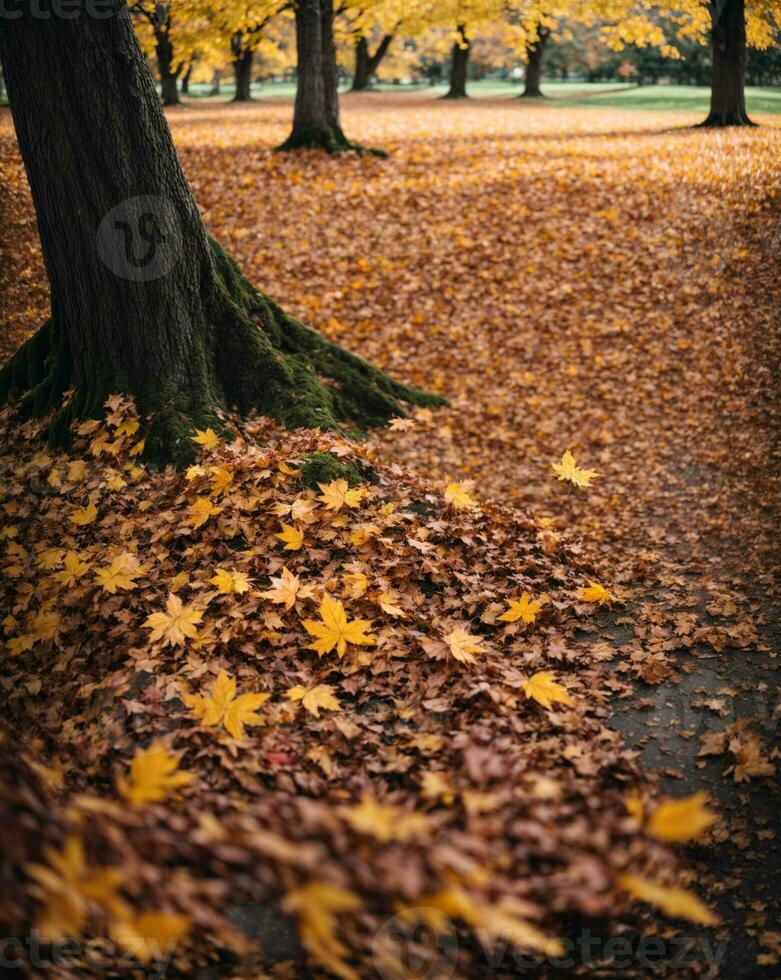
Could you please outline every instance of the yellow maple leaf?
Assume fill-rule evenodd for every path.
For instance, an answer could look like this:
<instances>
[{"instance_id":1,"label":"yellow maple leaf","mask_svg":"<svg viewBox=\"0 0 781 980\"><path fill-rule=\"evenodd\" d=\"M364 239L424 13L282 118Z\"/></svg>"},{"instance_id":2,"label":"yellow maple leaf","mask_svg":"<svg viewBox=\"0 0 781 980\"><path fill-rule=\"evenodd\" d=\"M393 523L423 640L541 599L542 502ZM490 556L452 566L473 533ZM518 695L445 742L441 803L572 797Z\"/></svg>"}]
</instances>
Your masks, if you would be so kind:
<instances>
[{"instance_id":1,"label":"yellow maple leaf","mask_svg":"<svg viewBox=\"0 0 781 980\"><path fill-rule=\"evenodd\" d=\"M351 598L358 599L364 595L370 585L367 576L361 571L344 574L343 579L346 590Z\"/></svg>"},{"instance_id":2,"label":"yellow maple leaf","mask_svg":"<svg viewBox=\"0 0 781 980\"><path fill-rule=\"evenodd\" d=\"M317 639L309 647L322 656L336 647L337 653L340 658L344 655L348 643L359 645L373 645L376 641L373 636L366 635L366 631L371 628L371 620L355 620L348 622L342 602L325 595L319 607L320 621L305 620L303 624L306 630Z\"/></svg>"},{"instance_id":3,"label":"yellow maple leaf","mask_svg":"<svg viewBox=\"0 0 781 980\"><path fill-rule=\"evenodd\" d=\"M563 455L561 463L553 463L551 464L559 480L572 482L575 485L581 487L589 487L592 480L600 475L597 471L587 470L579 468L576 464L574 458L568 449Z\"/></svg>"},{"instance_id":4,"label":"yellow maple leaf","mask_svg":"<svg viewBox=\"0 0 781 980\"><path fill-rule=\"evenodd\" d=\"M398 604L400 596L392 591L385 591L379 595L377 601L381 609L389 615L399 618L407 618L407 614Z\"/></svg>"},{"instance_id":5,"label":"yellow maple leaf","mask_svg":"<svg viewBox=\"0 0 781 980\"><path fill-rule=\"evenodd\" d=\"M524 694L529 698L533 699L547 709L551 709L554 701L566 704L573 704L572 700L564 687L556 682L553 673L543 671L535 673L523 685Z\"/></svg>"},{"instance_id":6,"label":"yellow maple leaf","mask_svg":"<svg viewBox=\"0 0 781 980\"><path fill-rule=\"evenodd\" d=\"M470 496L469 492L473 487L473 481L465 481L464 483L452 482L448 483L445 490L444 495L445 502L456 509L463 509L477 506L477 502Z\"/></svg>"},{"instance_id":7,"label":"yellow maple leaf","mask_svg":"<svg viewBox=\"0 0 781 980\"><path fill-rule=\"evenodd\" d=\"M127 486L127 482L118 474L107 480L106 485L107 489L114 491L120 490Z\"/></svg>"},{"instance_id":8,"label":"yellow maple leaf","mask_svg":"<svg viewBox=\"0 0 781 980\"><path fill-rule=\"evenodd\" d=\"M96 569L95 576L95 584L111 594L115 594L118 589L129 591L136 588L137 584L135 579L144 573L144 569L137 560L136 556L130 553L123 553L115 558L108 566Z\"/></svg>"},{"instance_id":9,"label":"yellow maple leaf","mask_svg":"<svg viewBox=\"0 0 781 980\"><path fill-rule=\"evenodd\" d=\"M262 598L267 598L277 604L283 604L288 610L292 608L298 598L306 598L312 595L312 586L301 584L300 578L289 571L288 567L283 567L281 575L277 577L270 577L273 588L261 593Z\"/></svg>"},{"instance_id":10,"label":"yellow maple leaf","mask_svg":"<svg viewBox=\"0 0 781 980\"><path fill-rule=\"evenodd\" d=\"M278 469L281 474L288 476L297 476L301 474L301 470L291 466L283 461L278 464Z\"/></svg>"},{"instance_id":11,"label":"yellow maple leaf","mask_svg":"<svg viewBox=\"0 0 781 980\"><path fill-rule=\"evenodd\" d=\"M382 804L368 794L364 794L359 803L349 807L342 807L339 812L355 831L371 836L383 843L394 841L404 842L425 833L428 829L428 821L425 815L409 811L391 804Z\"/></svg>"},{"instance_id":12,"label":"yellow maple leaf","mask_svg":"<svg viewBox=\"0 0 781 980\"><path fill-rule=\"evenodd\" d=\"M137 751L131 763L128 778L118 777L117 784L120 793L131 805L141 805L151 802L161 802L177 789L190 783L194 777L192 773L185 771L178 771L178 759L169 751L161 740L154 740L148 748Z\"/></svg>"},{"instance_id":13,"label":"yellow maple leaf","mask_svg":"<svg viewBox=\"0 0 781 980\"><path fill-rule=\"evenodd\" d=\"M97 509L94 503L90 503L86 507L74 509L68 518L71 523L77 526L83 526L88 525L95 521L97 514Z\"/></svg>"},{"instance_id":14,"label":"yellow maple leaf","mask_svg":"<svg viewBox=\"0 0 781 980\"><path fill-rule=\"evenodd\" d=\"M328 484L318 484L321 491L321 496L317 498L329 511L338 512L344 506L354 507L358 506L368 492L365 487L350 489L346 480L339 478Z\"/></svg>"},{"instance_id":15,"label":"yellow maple leaf","mask_svg":"<svg viewBox=\"0 0 781 980\"><path fill-rule=\"evenodd\" d=\"M287 690L286 695L292 702L300 701L306 709L316 717L319 717L319 710L341 711L341 705L335 696L333 687L329 685L317 685L309 689L297 685Z\"/></svg>"},{"instance_id":16,"label":"yellow maple leaf","mask_svg":"<svg viewBox=\"0 0 781 980\"><path fill-rule=\"evenodd\" d=\"M283 910L296 915L298 922L298 931L305 948L316 961L342 980L359 980L359 975L345 961L351 952L338 937L337 932L340 919L347 913L357 911L361 906L361 901L353 892L330 882L313 880L288 893L283 902Z\"/></svg>"},{"instance_id":17,"label":"yellow maple leaf","mask_svg":"<svg viewBox=\"0 0 781 980\"><path fill-rule=\"evenodd\" d=\"M214 449L220 442L218 435L210 428L203 430L196 429L196 434L190 438L195 443L201 446L208 451Z\"/></svg>"},{"instance_id":18,"label":"yellow maple leaf","mask_svg":"<svg viewBox=\"0 0 781 980\"><path fill-rule=\"evenodd\" d=\"M254 711L267 701L270 695L266 693L247 693L236 697L236 681L222 669L212 687L211 698L198 695L184 695L184 701L201 721L203 725L210 726L222 725L235 739L242 739L244 735L244 725L260 724L263 719Z\"/></svg>"},{"instance_id":19,"label":"yellow maple leaf","mask_svg":"<svg viewBox=\"0 0 781 980\"><path fill-rule=\"evenodd\" d=\"M149 615L143 625L152 630L150 641L154 642L160 639L165 640L164 645L174 646L183 644L186 638L194 639L198 636L197 624L201 622L203 613L189 606L183 605L180 599L172 593L168 595L166 612L159 612Z\"/></svg>"},{"instance_id":20,"label":"yellow maple leaf","mask_svg":"<svg viewBox=\"0 0 781 980\"><path fill-rule=\"evenodd\" d=\"M209 470L211 474L212 494L219 495L225 492L231 485L234 479L234 473L226 467L213 467Z\"/></svg>"},{"instance_id":21,"label":"yellow maple leaf","mask_svg":"<svg viewBox=\"0 0 781 980\"><path fill-rule=\"evenodd\" d=\"M674 918L680 918L698 924L709 926L717 925L719 921L718 917L708 909L700 899L691 892L684 889L662 885L635 874L621 874L617 879L618 886L633 897L657 907L667 915Z\"/></svg>"},{"instance_id":22,"label":"yellow maple leaf","mask_svg":"<svg viewBox=\"0 0 781 980\"><path fill-rule=\"evenodd\" d=\"M528 625L534 622L542 607L541 603L537 601L531 601L528 593L524 592L519 600L512 599L508 600L508 610L500 616L499 619L506 622L514 622L521 619Z\"/></svg>"},{"instance_id":23,"label":"yellow maple leaf","mask_svg":"<svg viewBox=\"0 0 781 980\"><path fill-rule=\"evenodd\" d=\"M591 603L603 604L609 601L611 597L608 591L599 583L589 580L589 587L584 587L580 589L579 596L580 601Z\"/></svg>"},{"instance_id":24,"label":"yellow maple leaf","mask_svg":"<svg viewBox=\"0 0 781 980\"><path fill-rule=\"evenodd\" d=\"M303 532L288 524L282 524L282 532L275 534L276 538L283 542L286 547L282 550L295 551L300 550L303 544L304 534Z\"/></svg>"},{"instance_id":25,"label":"yellow maple leaf","mask_svg":"<svg viewBox=\"0 0 781 980\"><path fill-rule=\"evenodd\" d=\"M459 626L453 629L445 638L447 644L453 657L460 662L472 664L477 663L473 654L486 652L482 645L483 640L471 634L464 628Z\"/></svg>"},{"instance_id":26,"label":"yellow maple leaf","mask_svg":"<svg viewBox=\"0 0 781 980\"><path fill-rule=\"evenodd\" d=\"M110 934L115 943L131 956L143 963L157 960L165 962L169 961L176 944L188 935L191 925L191 921L188 915L166 912L147 912L124 918L112 920L110 927Z\"/></svg>"},{"instance_id":27,"label":"yellow maple leaf","mask_svg":"<svg viewBox=\"0 0 781 980\"><path fill-rule=\"evenodd\" d=\"M230 571L223 569L219 569L209 581L216 587L221 594L242 594L246 592L250 589L250 584L246 573L239 571Z\"/></svg>"},{"instance_id":28,"label":"yellow maple leaf","mask_svg":"<svg viewBox=\"0 0 781 980\"><path fill-rule=\"evenodd\" d=\"M27 864L25 870L44 890L45 906L37 922L38 929L47 940L79 937L90 912L91 906L96 903L112 914L121 914L128 908L116 893L125 878L120 868L94 867L88 863L81 838L68 836L59 851L48 846L43 850L48 864Z\"/></svg>"},{"instance_id":29,"label":"yellow maple leaf","mask_svg":"<svg viewBox=\"0 0 781 980\"><path fill-rule=\"evenodd\" d=\"M82 561L78 553L74 552L68 552L65 556L63 562L63 568L53 574L54 579L71 589L81 577L88 572L90 567L89 563Z\"/></svg>"},{"instance_id":30,"label":"yellow maple leaf","mask_svg":"<svg viewBox=\"0 0 781 980\"><path fill-rule=\"evenodd\" d=\"M647 828L649 833L658 840L672 842L683 842L699 836L718 819L717 815L707 809L708 795L702 791L679 799L670 799L660 804L649 817Z\"/></svg>"},{"instance_id":31,"label":"yellow maple leaf","mask_svg":"<svg viewBox=\"0 0 781 980\"><path fill-rule=\"evenodd\" d=\"M189 515L194 528L200 527L212 516L221 513L222 507L215 506L207 497L198 496L188 509Z\"/></svg>"}]
</instances>

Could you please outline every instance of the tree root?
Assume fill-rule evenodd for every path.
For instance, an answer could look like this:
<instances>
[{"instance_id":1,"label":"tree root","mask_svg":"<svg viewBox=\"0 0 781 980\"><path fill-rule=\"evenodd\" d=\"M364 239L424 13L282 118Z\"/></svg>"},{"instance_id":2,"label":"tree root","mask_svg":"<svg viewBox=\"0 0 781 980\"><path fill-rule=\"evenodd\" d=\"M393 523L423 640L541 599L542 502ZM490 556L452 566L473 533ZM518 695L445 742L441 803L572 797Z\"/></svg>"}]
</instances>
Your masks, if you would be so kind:
<instances>
[{"instance_id":1,"label":"tree root","mask_svg":"<svg viewBox=\"0 0 781 980\"><path fill-rule=\"evenodd\" d=\"M717 128L737 126L743 126L756 127L758 124L751 120L745 111L735 111L731 110L722 112L711 112L706 119L699 123L693 128Z\"/></svg>"},{"instance_id":2,"label":"tree root","mask_svg":"<svg viewBox=\"0 0 781 980\"><path fill-rule=\"evenodd\" d=\"M354 152L360 155L367 154L383 158L389 157L388 152L380 149L366 147L359 143L349 140L340 127L295 127L284 143L275 148L275 152L289 152L301 149L320 149L332 154L348 152Z\"/></svg>"},{"instance_id":3,"label":"tree root","mask_svg":"<svg viewBox=\"0 0 781 980\"><path fill-rule=\"evenodd\" d=\"M52 319L27 341L0 373L0 403L20 397L19 410L24 418L52 415L48 433L51 447L66 446L73 420L102 417L108 395L120 393L134 396L140 413L146 417L144 458L156 464L186 465L193 457L192 430L221 424L219 419L228 411L243 417L265 415L290 428L334 429L356 435L406 413L403 405L444 405L446 400L396 382L361 358L329 342L323 336L285 313L278 305L251 285L219 244L210 242L214 274L202 297L203 327L198 356L193 361L186 389L168 390L159 380L141 392L86 357L73 362L66 330Z\"/></svg>"}]
</instances>

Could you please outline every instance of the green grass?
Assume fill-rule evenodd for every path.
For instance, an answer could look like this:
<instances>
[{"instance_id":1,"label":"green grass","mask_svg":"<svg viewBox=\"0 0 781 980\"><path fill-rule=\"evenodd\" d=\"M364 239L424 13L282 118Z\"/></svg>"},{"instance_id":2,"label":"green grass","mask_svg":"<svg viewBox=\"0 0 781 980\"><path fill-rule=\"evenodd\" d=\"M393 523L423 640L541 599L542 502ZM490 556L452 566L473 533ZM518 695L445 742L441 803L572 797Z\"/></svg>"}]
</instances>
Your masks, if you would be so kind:
<instances>
[{"instance_id":1,"label":"green grass","mask_svg":"<svg viewBox=\"0 0 781 980\"><path fill-rule=\"evenodd\" d=\"M709 106L710 93L707 87L671 85L649 85L640 87L613 82L595 83L572 81L545 81L542 86L546 97L540 104L573 107L603 107L706 113ZM746 91L748 110L755 113L781 113L781 88L757 88L748 87ZM469 91L473 98L496 97L512 98L520 94L521 85L500 80L486 79L469 83ZM253 96L258 99L293 99L295 95L295 82L275 82L253 86ZM443 95L447 90L447 85L395 85L381 82L376 89L401 93L427 91L434 97ZM232 85L224 84L219 96L208 97L209 85L192 85L190 98L200 102L226 101L232 98L234 90ZM342 92L346 91L349 86L343 85Z\"/></svg>"}]
</instances>

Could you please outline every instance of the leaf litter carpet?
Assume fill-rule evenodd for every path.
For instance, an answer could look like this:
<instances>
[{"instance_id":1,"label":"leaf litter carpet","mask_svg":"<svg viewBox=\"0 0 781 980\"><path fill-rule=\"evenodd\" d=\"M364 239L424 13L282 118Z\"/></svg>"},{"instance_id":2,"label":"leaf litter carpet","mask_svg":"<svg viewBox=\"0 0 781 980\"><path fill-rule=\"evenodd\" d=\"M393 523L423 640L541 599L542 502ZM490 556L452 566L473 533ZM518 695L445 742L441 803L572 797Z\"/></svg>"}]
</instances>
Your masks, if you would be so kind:
<instances>
[{"instance_id":1,"label":"leaf litter carpet","mask_svg":"<svg viewBox=\"0 0 781 980\"><path fill-rule=\"evenodd\" d=\"M169 114L175 140L208 225L254 281L301 318L404 380L449 396L450 410L420 411L358 447L331 435L281 432L261 420L252 428L259 445L200 437L198 464L187 474L151 474L139 465L134 407L116 398L103 425L84 428L68 458L46 451L37 426L3 415L2 470L4 765L4 879L14 887L1 912L7 935L49 937L47 971L75 974L50 940L70 936L88 973L167 967L170 975L405 976L404 963L431 964L432 977L560 971L644 976L657 973L775 976L778 968L777 715L779 451L778 129L769 117L756 132L712 133L683 128L688 116L546 108L489 100L453 106L411 95L345 98L347 130L363 143L391 149L391 159L270 154L288 124L289 105L193 106ZM47 316L47 293L31 207L7 112L2 117L3 352L8 353ZM321 463L325 451L353 465L349 483ZM556 478L565 451L575 456L574 482ZM89 937L102 937L107 963L90 960ZM663 944L655 959L641 943L651 935ZM583 935L602 937L584 955Z\"/></svg>"}]
</instances>

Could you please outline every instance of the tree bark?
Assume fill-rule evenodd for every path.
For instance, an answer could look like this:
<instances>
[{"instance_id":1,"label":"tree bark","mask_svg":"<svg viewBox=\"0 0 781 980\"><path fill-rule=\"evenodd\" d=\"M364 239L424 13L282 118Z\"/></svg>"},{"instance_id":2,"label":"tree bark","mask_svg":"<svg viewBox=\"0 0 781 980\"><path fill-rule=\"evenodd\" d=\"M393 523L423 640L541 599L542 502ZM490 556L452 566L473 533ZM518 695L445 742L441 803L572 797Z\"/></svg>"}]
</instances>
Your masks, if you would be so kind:
<instances>
[{"instance_id":1,"label":"tree bark","mask_svg":"<svg viewBox=\"0 0 781 980\"><path fill-rule=\"evenodd\" d=\"M187 68L182 77L181 92L185 95L189 95L189 85L194 66L194 59L191 59L188 63Z\"/></svg>"},{"instance_id":2,"label":"tree bark","mask_svg":"<svg viewBox=\"0 0 781 980\"><path fill-rule=\"evenodd\" d=\"M338 88L338 73L333 26L334 18L333 0L298 0L295 11L298 74L293 126L290 136L277 150L284 151L306 148L326 149L330 153L349 150L365 152L365 148L347 139L341 128ZM383 151L370 149L371 154L386 156Z\"/></svg>"},{"instance_id":3,"label":"tree bark","mask_svg":"<svg viewBox=\"0 0 781 980\"><path fill-rule=\"evenodd\" d=\"M370 54L368 41L363 34L355 44L355 71L351 91L363 91L371 88L371 82L387 52L393 40L394 34L386 34L373 54Z\"/></svg>"},{"instance_id":4,"label":"tree bark","mask_svg":"<svg viewBox=\"0 0 781 980\"><path fill-rule=\"evenodd\" d=\"M538 40L526 46L527 62L524 90L519 97L526 98L539 98L544 96L541 90L541 70L544 51L550 33L547 28L538 27Z\"/></svg>"},{"instance_id":5,"label":"tree bark","mask_svg":"<svg viewBox=\"0 0 781 980\"><path fill-rule=\"evenodd\" d=\"M43 256L51 288L51 319L22 347L0 373L0 401L23 396L18 408L23 416L51 414L50 444L66 445L72 420L103 415L106 398L114 392L133 395L145 421L147 459L181 464L191 459L193 427L217 424L224 409L268 415L290 426L336 427L348 419L366 427L403 412L398 401L431 402L430 398L398 384L290 317L250 284L216 242L210 241L175 152L170 133L123 0L112 0L112 17L39 18L27 8L18 19L7 19L0 34L0 50L17 136L37 215ZM336 386L320 382L322 376L337 380Z\"/></svg>"},{"instance_id":6,"label":"tree bark","mask_svg":"<svg viewBox=\"0 0 781 980\"><path fill-rule=\"evenodd\" d=\"M252 70L254 55L254 50L242 50L233 60L233 66L235 78L235 94L233 100L235 102L247 102L252 101L251 90Z\"/></svg>"},{"instance_id":7,"label":"tree bark","mask_svg":"<svg viewBox=\"0 0 781 980\"><path fill-rule=\"evenodd\" d=\"M712 51L713 59L710 113L701 126L714 127L741 125L753 125L747 114L745 99L746 29L744 0L725 0L719 13L713 12L714 19L712 27Z\"/></svg>"},{"instance_id":8,"label":"tree bark","mask_svg":"<svg viewBox=\"0 0 781 980\"><path fill-rule=\"evenodd\" d=\"M454 43L452 53L449 91L443 98L453 99L468 98L466 87L469 59L471 52L471 44L465 33L465 28L462 24L458 29L458 40Z\"/></svg>"},{"instance_id":9,"label":"tree bark","mask_svg":"<svg viewBox=\"0 0 781 980\"><path fill-rule=\"evenodd\" d=\"M180 70L173 70L174 51L168 30L155 28L155 49L161 85L161 94L163 105L167 106L180 105L177 82ZM170 27L170 20L167 26Z\"/></svg>"},{"instance_id":10,"label":"tree bark","mask_svg":"<svg viewBox=\"0 0 781 980\"><path fill-rule=\"evenodd\" d=\"M355 67L351 91L363 91L369 88L371 75L369 69L369 48L367 38L362 34L355 43Z\"/></svg>"}]
</instances>

